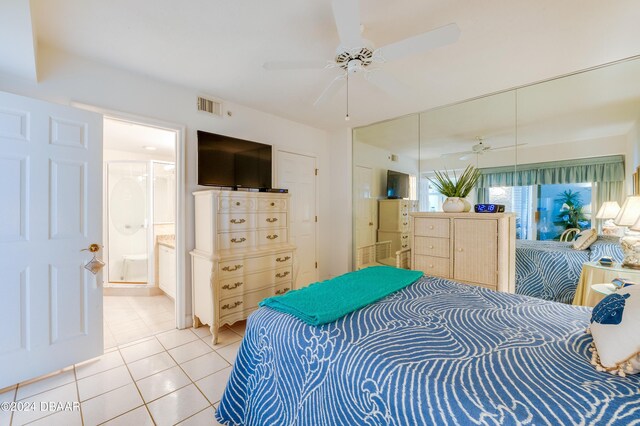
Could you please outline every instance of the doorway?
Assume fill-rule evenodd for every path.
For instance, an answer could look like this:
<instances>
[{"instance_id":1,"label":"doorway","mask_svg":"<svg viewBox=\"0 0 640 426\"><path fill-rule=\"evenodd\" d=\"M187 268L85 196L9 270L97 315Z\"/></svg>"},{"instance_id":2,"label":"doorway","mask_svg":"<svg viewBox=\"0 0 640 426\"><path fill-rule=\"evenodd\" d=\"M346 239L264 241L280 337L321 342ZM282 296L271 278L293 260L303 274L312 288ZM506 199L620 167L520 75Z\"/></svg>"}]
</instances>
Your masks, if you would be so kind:
<instances>
[{"instance_id":1,"label":"doorway","mask_svg":"<svg viewBox=\"0 0 640 426\"><path fill-rule=\"evenodd\" d=\"M103 192L104 206L103 240L105 244L104 258L106 265L104 275L104 342L105 348L121 345L165 331L176 328L177 262L176 247L177 187L176 178L176 145L178 138L176 130L161 128L142 123L105 117L103 138L104 188Z\"/></svg>"}]
</instances>

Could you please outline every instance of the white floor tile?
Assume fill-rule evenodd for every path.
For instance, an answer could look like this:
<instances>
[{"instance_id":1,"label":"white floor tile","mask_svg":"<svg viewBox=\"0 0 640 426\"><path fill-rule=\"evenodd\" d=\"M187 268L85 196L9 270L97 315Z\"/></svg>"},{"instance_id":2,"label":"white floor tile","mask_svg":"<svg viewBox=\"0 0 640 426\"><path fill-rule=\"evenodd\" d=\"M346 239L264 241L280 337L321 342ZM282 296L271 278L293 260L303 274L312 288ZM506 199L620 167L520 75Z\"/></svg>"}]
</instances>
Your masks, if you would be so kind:
<instances>
[{"instance_id":1,"label":"white floor tile","mask_svg":"<svg viewBox=\"0 0 640 426\"><path fill-rule=\"evenodd\" d=\"M149 404L148 407L152 415L154 420L158 426L173 425L191 416L207 407L209 403L195 386L192 384L167 395Z\"/></svg>"},{"instance_id":2,"label":"white floor tile","mask_svg":"<svg viewBox=\"0 0 640 426\"><path fill-rule=\"evenodd\" d=\"M137 407L142 405L143 402L134 384L130 384L125 386L101 395L89 400L82 402L82 412L85 425L96 425L116 417Z\"/></svg>"},{"instance_id":3,"label":"white floor tile","mask_svg":"<svg viewBox=\"0 0 640 426\"><path fill-rule=\"evenodd\" d=\"M169 369L145 378L137 382L136 383L144 399L147 403L152 401L185 386L191 382L188 377L178 365Z\"/></svg>"},{"instance_id":4,"label":"white floor tile","mask_svg":"<svg viewBox=\"0 0 640 426\"><path fill-rule=\"evenodd\" d=\"M169 350L169 353L174 359L178 364L182 363L200 356L212 351L211 347L207 345L199 339L196 340Z\"/></svg>"},{"instance_id":5,"label":"white floor tile","mask_svg":"<svg viewBox=\"0 0 640 426\"><path fill-rule=\"evenodd\" d=\"M0 403L8 402L12 402L15 400L16 388L12 387L11 389L3 391L0 395ZM9 426L11 419L11 411L0 410L0 426Z\"/></svg>"},{"instance_id":6,"label":"white floor tile","mask_svg":"<svg viewBox=\"0 0 640 426\"><path fill-rule=\"evenodd\" d=\"M176 329L176 325L175 320L169 320L164 322L149 324L149 327L153 333L153 334L157 334L168 331Z\"/></svg>"},{"instance_id":7,"label":"white floor tile","mask_svg":"<svg viewBox=\"0 0 640 426\"><path fill-rule=\"evenodd\" d=\"M64 371L44 376L25 383L26 384L19 384L16 397L16 400L20 400L57 387L74 382L75 378L73 368L71 368Z\"/></svg>"},{"instance_id":8,"label":"white floor tile","mask_svg":"<svg viewBox=\"0 0 640 426\"><path fill-rule=\"evenodd\" d=\"M204 410L178 424L181 426L192 426L221 425L215 418L215 412L213 407L209 407Z\"/></svg>"},{"instance_id":9,"label":"white floor tile","mask_svg":"<svg viewBox=\"0 0 640 426\"><path fill-rule=\"evenodd\" d=\"M115 426L129 426L133 425L138 426L154 426L153 422L150 416L146 407L142 406L119 416L102 425Z\"/></svg>"},{"instance_id":10,"label":"white floor tile","mask_svg":"<svg viewBox=\"0 0 640 426\"><path fill-rule=\"evenodd\" d=\"M217 353L227 360L230 364L234 364L241 342L236 342L232 344L221 348L216 350Z\"/></svg>"},{"instance_id":11,"label":"white floor tile","mask_svg":"<svg viewBox=\"0 0 640 426\"><path fill-rule=\"evenodd\" d=\"M193 381L196 381L211 374L230 366L227 361L215 352L211 352L189 361L181 364L182 368Z\"/></svg>"},{"instance_id":12,"label":"white floor tile","mask_svg":"<svg viewBox=\"0 0 640 426\"><path fill-rule=\"evenodd\" d=\"M154 335L151 329L145 326L143 329L135 329L135 330L118 333L114 333L114 337L120 346L143 338L149 336Z\"/></svg>"},{"instance_id":13,"label":"white floor tile","mask_svg":"<svg viewBox=\"0 0 640 426\"><path fill-rule=\"evenodd\" d=\"M105 393L133 382L133 381L125 365L96 374L77 381L80 400L83 401Z\"/></svg>"},{"instance_id":14,"label":"white floor tile","mask_svg":"<svg viewBox=\"0 0 640 426\"><path fill-rule=\"evenodd\" d=\"M40 403L69 403L77 402L76 383L70 383L45 392L43 392L21 401L25 403L33 403L33 411L18 411L14 412L12 425L21 425L55 413L55 411L51 411L49 406L46 404L44 406Z\"/></svg>"},{"instance_id":15,"label":"white floor tile","mask_svg":"<svg viewBox=\"0 0 640 426\"><path fill-rule=\"evenodd\" d=\"M218 349L229 345L235 342L242 340L242 337L229 329L224 328L219 331L218 338L218 343L215 345L213 345L212 340L212 336L205 336L202 340L213 349L217 350Z\"/></svg>"},{"instance_id":16,"label":"white floor tile","mask_svg":"<svg viewBox=\"0 0 640 426\"><path fill-rule=\"evenodd\" d=\"M61 411L60 412L44 417L29 424L29 426L82 426L82 418L81 413L79 409L75 410Z\"/></svg>"},{"instance_id":17,"label":"white floor tile","mask_svg":"<svg viewBox=\"0 0 640 426\"><path fill-rule=\"evenodd\" d=\"M157 339L152 338L141 343L125 347L120 349L121 354L124 359L126 363L131 363L140 359L145 358L150 356L164 351L163 347Z\"/></svg>"},{"instance_id":18,"label":"white floor tile","mask_svg":"<svg viewBox=\"0 0 640 426\"><path fill-rule=\"evenodd\" d=\"M208 325L204 325L197 328L192 328L191 330L200 338L211 337L210 328Z\"/></svg>"},{"instance_id":19,"label":"white floor tile","mask_svg":"<svg viewBox=\"0 0 640 426\"><path fill-rule=\"evenodd\" d=\"M118 350L113 352L108 352L97 358L76 365L76 375L78 379L90 376L125 364Z\"/></svg>"},{"instance_id":20,"label":"white floor tile","mask_svg":"<svg viewBox=\"0 0 640 426\"><path fill-rule=\"evenodd\" d=\"M175 361L170 356L166 351L158 354L136 361L128 365L133 378L137 381L143 378L154 374L172 367L176 365Z\"/></svg>"},{"instance_id":21,"label":"white floor tile","mask_svg":"<svg viewBox=\"0 0 640 426\"><path fill-rule=\"evenodd\" d=\"M173 330L163 333L159 334L156 336L158 339L166 349L170 349L198 339L196 335L188 329L182 330Z\"/></svg>"},{"instance_id":22,"label":"white floor tile","mask_svg":"<svg viewBox=\"0 0 640 426\"><path fill-rule=\"evenodd\" d=\"M204 393L207 398L212 404L219 402L225 389L232 368L228 367L204 378L196 382L196 384L200 390Z\"/></svg>"}]
</instances>

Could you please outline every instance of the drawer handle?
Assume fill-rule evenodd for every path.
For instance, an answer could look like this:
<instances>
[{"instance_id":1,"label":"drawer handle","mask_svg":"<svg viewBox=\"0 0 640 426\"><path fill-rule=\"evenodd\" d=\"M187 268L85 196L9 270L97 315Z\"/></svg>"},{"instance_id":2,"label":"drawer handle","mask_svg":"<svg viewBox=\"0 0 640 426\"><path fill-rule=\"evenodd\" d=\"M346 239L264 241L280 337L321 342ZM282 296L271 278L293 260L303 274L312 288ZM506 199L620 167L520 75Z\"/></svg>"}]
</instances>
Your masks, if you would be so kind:
<instances>
[{"instance_id":1,"label":"drawer handle","mask_svg":"<svg viewBox=\"0 0 640 426\"><path fill-rule=\"evenodd\" d=\"M277 263L278 262L284 262L288 261L291 257L290 256L286 256L283 258L280 257L276 258Z\"/></svg>"},{"instance_id":2,"label":"drawer handle","mask_svg":"<svg viewBox=\"0 0 640 426\"><path fill-rule=\"evenodd\" d=\"M278 238L278 235L276 234L272 234L274 235L267 235L266 238L270 240L273 240Z\"/></svg>"},{"instance_id":3,"label":"drawer handle","mask_svg":"<svg viewBox=\"0 0 640 426\"><path fill-rule=\"evenodd\" d=\"M281 295L285 293L290 290L289 288L286 288L278 290L274 293L277 295Z\"/></svg>"},{"instance_id":4,"label":"drawer handle","mask_svg":"<svg viewBox=\"0 0 640 426\"><path fill-rule=\"evenodd\" d=\"M429 266L429 268L433 268L434 267L431 263Z\"/></svg>"},{"instance_id":5,"label":"drawer handle","mask_svg":"<svg viewBox=\"0 0 640 426\"><path fill-rule=\"evenodd\" d=\"M429 245L429 249L433 249L435 247L431 245L430 247Z\"/></svg>"},{"instance_id":6,"label":"drawer handle","mask_svg":"<svg viewBox=\"0 0 640 426\"><path fill-rule=\"evenodd\" d=\"M277 222L278 220L278 218L266 218L266 222L271 223Z\"/></svg>"},{"instance_id":7,"label":"drawer handle","mask_svg":"<svg viewBox=\"0 0 640 426\"><path fill-rule=\"evenodd\" d=\"M230 272L235 271L243 267L243 265L239 264L237 264L233 266L235 267L227 266L222 268L223 271L228 271Z\"/></svg>"},{"instance_id":8,"label":"drawer handle","mask_svg":"<svg viewBox=\"0 0 640 426\"><path fill-rule=\"evenodd\" d=\"M401 215L406 216L408 215L408 213L404 213Z\"/></svg>"},{"instance_id":9,"label":"drawer handle","mask_svg":"<svg viewBox=\"0 0 640 426\"><path fill-rule=\"evenodd\" d=\"M240 224L245 223L246 220L244 219L232 219L231 218L230 223L235 224Z\"/></svg>"},{"instance_id":10,"label":"drawer handle","mask_svg":"<svg viewBox=\"0 0 640 426\"><path fill-rule=\"evenodd\" d=\"M434 227L435 226L431 225L430 224L429 229L434 229Z\"/></svg>"},{"instance_id":11,"label":"drawer handle","mask_svg":"<svg viewBox=\"0 0 640 426\"><path fill-rule=\"evenodd\" d=\"M407 222L403 222L403 225L406 226L409 224Z\"/></svg>"},{"instance_id":12,"label":"drawer handle","mask_svg":"<svg viewBox=\"0 0 640 426\"><path fill-rule=\"evenodd\" d=\"M240 202L236 202L235 204L236 206L240 206L242 204Z\"/></svg>"},{"instance_id":13,"label":"drawer handle","mask_svg":"<svg viewBox=\"0 0 640 426\"><path fill-rule=\"evenodd\" d=\"M232 238L230 241L233 243L241 243L247 240L245 239L247 238L242 237L238 239L236 238Z\"/></svg>"},{"instance_id":14,"label":"drawer handle","mask_svg":"<svg viewBox=\"0 0 640 426\"><path fill-rule=\"evenodd\" d=\"M459 248L458 250L459 252L463 252L463 248Z\"/></svg>"},{"instance_id":15,"label":"drawer handle","mask_svg":"<svg viewBox=\"0 0 640 426\"><path fill-rule=\"evenodd\" d=\"M242 282L236 282L232 285L228 284L223 285L221 289L230 290L237 288L243 284Z\"/></svg>"},{"instance_id":16,"label":"drawer handle","mask_svg":"<svg viewBox=\"0 0 640 426\"><path fill-rule=\"evenodd\" d=\"M275 202L271 202L270 205L271 206L275 206Z\"/></svg>"},{"instance_id":17,"label":"drawer handle","mask_svg":"<svg viewBox=\"0 0 640 426\"><path fill-rule=\"evenodd\" d=\"M407 239L408 237L409 236L406 235L402 236L402 239Z\"/></svg>"},{"instance_id":18,"label":"drawer handle","mask_svg":"<svg viewBox=\"0 0 640 426\"><path fill-rule=\"evenodd\" d=\"M277 273L276 276L278 278L283 278L289 275L291 273L288 271L283 272L285 273Z\"/></svg>"},{"instance_id":19,"label":"drawer handle","mask_svg":"<svg viewBox=\"0 0 640 426\"><path fill-rule=\"evenodd\" d=\"M244 302L240 301L236 301L233 305L227 304L224 305L220 308L224 310L227 309L233 309L239 306Z\"/></svg>"}]
</instances>

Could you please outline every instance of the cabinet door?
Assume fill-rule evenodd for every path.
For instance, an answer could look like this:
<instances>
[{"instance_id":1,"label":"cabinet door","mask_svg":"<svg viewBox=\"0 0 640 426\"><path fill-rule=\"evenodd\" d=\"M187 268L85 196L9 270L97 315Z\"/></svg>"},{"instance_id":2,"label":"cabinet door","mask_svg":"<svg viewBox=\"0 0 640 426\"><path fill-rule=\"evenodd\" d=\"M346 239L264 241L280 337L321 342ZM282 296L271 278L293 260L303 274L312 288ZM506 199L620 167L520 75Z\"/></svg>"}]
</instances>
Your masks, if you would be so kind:
<instances>
[{"instance_id":1,"label":"cabinet door","mask_svg":"<svg viewBox=\"0 0 640 426\"><path fill-rule=\"evenodd\" d=\"M497 264L498 260L497 239L497 220L456 219L454 221L454 279L495 287L497 283Z\"/></svg>"}]
</instances>

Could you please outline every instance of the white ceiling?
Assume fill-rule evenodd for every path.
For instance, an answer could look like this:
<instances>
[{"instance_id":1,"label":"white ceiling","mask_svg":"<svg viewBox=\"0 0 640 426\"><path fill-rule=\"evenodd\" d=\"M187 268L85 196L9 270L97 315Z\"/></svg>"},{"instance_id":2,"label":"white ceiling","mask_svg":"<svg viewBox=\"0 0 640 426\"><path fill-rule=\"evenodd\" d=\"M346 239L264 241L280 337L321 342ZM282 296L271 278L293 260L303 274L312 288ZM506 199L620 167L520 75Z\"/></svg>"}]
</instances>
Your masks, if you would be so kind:
<instances>
[{"instance_id":1,"label":"white ceiling","mask_svg":"<svg viewBox=\"0 0 640 426\"><path fill-rule=\"evenodd\" d=\"M201 0L180 1L170 0L32 0L32 9L38 43L49 45L117 67L192 88L221 98L322 128L354 127L540 80L640 53L640 8L635 0L604 2L600 0L536 0L524 1L502 0L360 0L361 21L364 27L363 35L378 47L453 22L458 24L462 35L457 43L424 54L381 65L384 69L410 88L414 96L395 99L357 78L350 82L350 122L345 123L345 88L327 105L315 109L312 104L338 70L266 71L261 66L267 60L328 60L333 58L338 39L329 0L303 1L295 0L247 1Z\"/></svg>"},{"instance_id":2,"label":"white ceiling","mask_svg":"<svg viewBox=\"0 0 640 426\"><path fill-rule=\"evenodd\" d=\"M175 132L158 128L140 125L128 122L106 118L104 122L103 135L104 133L104 148L107 149L148 155L160 158L175 158L175 150L176 136ZM156 150L149 150L145 147L152 147Z\"/></svg>"}]
</instances>

